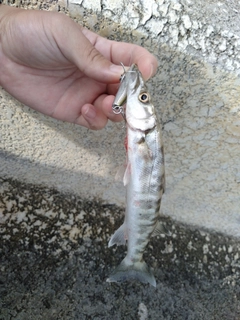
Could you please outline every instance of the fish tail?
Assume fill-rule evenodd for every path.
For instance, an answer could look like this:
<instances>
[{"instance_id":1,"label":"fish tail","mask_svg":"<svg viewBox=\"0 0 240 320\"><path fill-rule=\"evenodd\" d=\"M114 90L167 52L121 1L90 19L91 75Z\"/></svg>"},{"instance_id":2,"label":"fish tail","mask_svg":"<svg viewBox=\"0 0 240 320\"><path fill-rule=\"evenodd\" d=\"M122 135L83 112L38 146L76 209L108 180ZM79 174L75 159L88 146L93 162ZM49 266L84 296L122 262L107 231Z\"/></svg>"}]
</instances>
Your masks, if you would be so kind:
<instances>
[{"instance_id":1,"label":"fish tail","mask_svg":"<svg viewBox=\"0 0 240 320\"><path fill-rule=\"evenodd\" d=\"M123 282L129 280L138 280L142 282L143 283L148 283L155 287L156 287L156 281L153 274L151 270L145 262L146 261L139 261L135 263L131 264L127 264L127 259L125 258L109 277L106 282Z\"/></svg>"}]
</instances>

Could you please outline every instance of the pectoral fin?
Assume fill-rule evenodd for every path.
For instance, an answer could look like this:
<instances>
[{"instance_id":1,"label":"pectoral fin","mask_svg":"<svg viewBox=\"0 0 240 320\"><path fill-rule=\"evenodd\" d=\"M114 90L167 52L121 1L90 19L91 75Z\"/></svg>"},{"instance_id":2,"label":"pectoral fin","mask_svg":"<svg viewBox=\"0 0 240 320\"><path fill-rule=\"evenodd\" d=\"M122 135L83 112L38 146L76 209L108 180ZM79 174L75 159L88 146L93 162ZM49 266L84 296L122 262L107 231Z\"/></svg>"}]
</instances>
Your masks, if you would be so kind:
<instances>
[{"instance_id":1,"label":"pectoral fin","mask_svg":"<svg viewBox=\"0 0 240 320\"><path fill-rule=\"evenodd\" d=\"M123 181L125 172L126 171L126 167L127 167L125 163L124 165L122 165L119 167L115 176L115 180L118 181Z\"/></svg>"},{"instance_id":2,"label":"pectoral fin","mask_svg":"<svg viewBox=\"0 0 240 320\"><path fill-rule=\"evenodd\" d=\"M129 162L128 163L124 174L123 181L124 186L125 186L129 183L130 179L131 171L131 166Z\"/></svg>"},{"instance_id":3,"label":"pectoral fin","mask_svg":"<svg viewBox=\"0 0 240 320\"><path fill-rule=\"evenodd\" d=\"M142 136L140 140L138 142L138 151L141 156L141 157L146 159L146 161L151 161L152 159L152 152L149 147L145 139L145 136Z\"/></svg>"}]
</instances>

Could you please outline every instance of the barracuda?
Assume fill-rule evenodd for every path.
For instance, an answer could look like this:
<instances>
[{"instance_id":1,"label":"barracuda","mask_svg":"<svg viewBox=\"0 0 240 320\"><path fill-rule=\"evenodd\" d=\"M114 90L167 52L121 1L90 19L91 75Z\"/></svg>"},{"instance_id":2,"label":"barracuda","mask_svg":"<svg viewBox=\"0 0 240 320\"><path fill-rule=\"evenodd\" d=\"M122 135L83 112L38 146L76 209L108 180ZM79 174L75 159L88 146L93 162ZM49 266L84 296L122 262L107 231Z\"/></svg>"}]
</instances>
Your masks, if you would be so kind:
<instances>
[{"instance_id":1,"label":"barracuda","mask_svg":"<svg viewBox=\"0 0 240 320\"><path fill-rule=\"evenodd\" d=\"M164 162L163 146L160 127L147 87L137 66L134 64L122 75L120 86L113 104L113 109L115 113L121 113L125 119L127 128L127 139L126 143L127 161L124 175L123 182L126 187L126 209L124 222L120 228L113 234L109 242L109 247L113 245L123 245L127 243L127 255L121 263L113 272L106 281L111 282L115 282L129 280L136 280L156 286L156 282L152 272L143 259L143 254L151 236L155 234L159 228L160 206L161 200L165 185Z\"/></svg>"}]
</instances>

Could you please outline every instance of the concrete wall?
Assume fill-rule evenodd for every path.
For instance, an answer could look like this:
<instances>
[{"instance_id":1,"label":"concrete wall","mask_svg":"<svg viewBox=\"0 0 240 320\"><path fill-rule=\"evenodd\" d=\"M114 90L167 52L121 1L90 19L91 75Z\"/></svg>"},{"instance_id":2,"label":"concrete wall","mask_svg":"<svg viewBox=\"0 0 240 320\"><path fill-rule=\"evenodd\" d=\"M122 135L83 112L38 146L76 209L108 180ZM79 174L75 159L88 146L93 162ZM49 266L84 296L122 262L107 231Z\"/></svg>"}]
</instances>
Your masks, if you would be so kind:
<instances>
[{"instance_id":1,"label":"concrete wall","mask_svg":"<svg viewBox=\"0 0 240 320\"><path fill-rule=\"evenodd\" d=\"M240 236L240 167L239 163L240 149L240 78L240 57L238 53L240 48L239 12L240 6L239 1L230 1L226 4L218 1L192 1L148 0L138 1L72 0L67 8L66 3L48 3L37 1L31 4L22 2L23 7L61 11L106 37L113 39L137 43L148 49L158 57L159 67L157 75L150 81L149 86L159 116L162 121L165 150L167 189L163 200L162 213L184 223L219 231L231 235ZM0 94L0 118L1 122L0 139L0 173L2 177L12 177L22 181L69 191L90 199L96 197L108 202L124 206L124 189L121 183L115 181L114 177L118 167L125 159L123 143L124 131L122 124L110 124L99 133L46 117L18 103L1 89Z\"/></svg>"}]
</instances>

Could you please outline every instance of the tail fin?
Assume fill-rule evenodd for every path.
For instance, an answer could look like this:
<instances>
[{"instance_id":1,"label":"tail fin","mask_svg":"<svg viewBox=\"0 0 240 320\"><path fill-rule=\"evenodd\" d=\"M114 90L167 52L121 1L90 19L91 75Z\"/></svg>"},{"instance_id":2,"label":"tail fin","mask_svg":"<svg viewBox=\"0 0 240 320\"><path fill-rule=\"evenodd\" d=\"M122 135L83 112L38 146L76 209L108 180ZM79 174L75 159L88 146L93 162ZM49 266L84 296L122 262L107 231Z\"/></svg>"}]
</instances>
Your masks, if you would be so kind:
<instances>
[{"instance_id":1,"label":"tail fin","mask_svg":"<svg viewBox=\"0 0 240 320\"><path fill-rule=\"evenodd\" d=\"M123 282L129 280L138 280L142 282L143 283L148 283L155 287L156 287L156 281L151 270L148 266L144 261L139 261L135 263L130 265L126 262L126 257L121 263L113 272L109 277L106 282Z\"/></svg>"}]
</instances>

